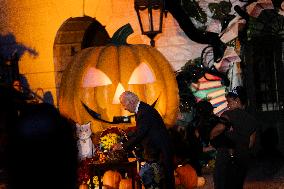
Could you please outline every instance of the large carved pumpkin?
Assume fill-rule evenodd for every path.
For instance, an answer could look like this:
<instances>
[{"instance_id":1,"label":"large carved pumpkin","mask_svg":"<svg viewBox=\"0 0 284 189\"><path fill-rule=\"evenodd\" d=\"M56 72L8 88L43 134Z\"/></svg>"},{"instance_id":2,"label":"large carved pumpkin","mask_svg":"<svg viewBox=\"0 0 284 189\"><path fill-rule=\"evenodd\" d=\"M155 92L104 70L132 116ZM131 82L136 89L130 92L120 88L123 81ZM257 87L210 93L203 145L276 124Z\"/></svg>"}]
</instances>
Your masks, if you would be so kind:
<instances>
[{"instance_id":1,"label":"large carved pumpkin","mask_svg":"<svg viewBox=\"0 0 284 189\"><path fill-rule=\"evenodd\" d=\"M101 119L112 122L114 116L127 116L131 114L123 109L119 103L118 98L124 90L129 90L137 94L140 99L148 104L152 104L157 100L155 107L162 116L166 124L170 126L175 123L178 106L178 89L173 70L164 56L156 49L150 46L141 44L131 45L126 43L126 37L130 34L129 29L130 25L129 24L114 35L113 39L119 39L116 34L120 34L124 31L128 32L119 43L111 43L107 46L93 47L82 50L75 56L73 61L69 64L64 72L60 88L59 103L59 108L61 113L77 122L82 124L91 120L93 124L92 130L95 132L103 130L111 125L96 120L91 117L83 106L82 102L99 115ZM134 124L134 123L125 125L118 126L124 128Z\"/></svg>"}]
</instances>

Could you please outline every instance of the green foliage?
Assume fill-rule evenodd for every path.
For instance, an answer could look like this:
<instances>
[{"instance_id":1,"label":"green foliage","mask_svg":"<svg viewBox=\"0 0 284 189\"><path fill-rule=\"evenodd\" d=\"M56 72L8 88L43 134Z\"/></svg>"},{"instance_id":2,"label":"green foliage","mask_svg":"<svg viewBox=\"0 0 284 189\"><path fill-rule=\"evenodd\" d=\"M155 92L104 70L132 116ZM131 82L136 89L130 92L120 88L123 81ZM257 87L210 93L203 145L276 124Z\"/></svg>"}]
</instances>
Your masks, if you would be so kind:
<instances>
[{"instance_id":1,"label":"green foliage","mask_svg":"<svg viewBox=\"0 0 284 189\"><path fill-rule=\"evenodd\" d=\"M207 16L206 14L195 0L183 0L181 1L182 5L182 6L190 18L193 18L200 22L200 23L205 24L207 21Z\"/></svg>"},{"instance_id":2,"label":"green foliage","mask_svg":"<svg viewBox=\"0 0 284 189\"><path fill-rule=\"evenodd\" d=\"M192 66L201 66L201 57L199 57L197 58L192 60L188 60L185 65L181 67L181 70L185 72L188 71L190 71L192 68Z\"/></svg>"},{"instance_id":3,"label":"green foliage","mask_svg":"<svg viewBox=\"0 0 284 189\"><path fill-rule=\"evenodd\" d=\"M214 19L221 20L221 21L227 19L228 16L231 10L232 6L232 4L230 2L222 1L219 3L209 3L208 7L209 9L213 14L212 18Z\"/></svg>"},{"instance_id":4,"label":"green foliage","mask_svg":"<svg viewBox=\"0 0 284 189\"><path fill-rule=\"evenodd\" d=\"M208 18L209 14L208 16L205 11L200 7L197 0L181 0L181 5L187 14L189 18L191 18L202 24L198 26L199 31L200 30L206 30ZM231 12L232 5L230 1L222 1L219 3L209 3L208 6L209 10L213 13L212 19L216 19L220 21L222 25L223 29L226 28L230 20L231 20L236 16L228 14Z\"/></svg>"},{"instance_id":5,"label":"green foliage","mask_svg":"<svg viewBox=\"0 0 284 189\"><path fill-rule=\"evenodd\" d=\"M222 1L219 3L209 3L208 7L209 9L213 14L212 18L220 21L222 26L222 30L226 28L231 20L236 16L229 13L231 12L232 4L230 2Z\"/></svg>"},{"instance_id":6,"label":"green foliage","mask_svg":"<svg viewBox=\"0 0 284 189\"><path fill-rule=\"evenodd\" d=\"M197 58L193 60L189 60L180 70L177 74L176 78L178 83L180 99L180 110L183 112L190 112L192 107L196 104L196 100L190 88L191 83L199 78L200 74L203 74L202 67L200 67L201 63L201 58Z\"/></svg>"}]
</instances>

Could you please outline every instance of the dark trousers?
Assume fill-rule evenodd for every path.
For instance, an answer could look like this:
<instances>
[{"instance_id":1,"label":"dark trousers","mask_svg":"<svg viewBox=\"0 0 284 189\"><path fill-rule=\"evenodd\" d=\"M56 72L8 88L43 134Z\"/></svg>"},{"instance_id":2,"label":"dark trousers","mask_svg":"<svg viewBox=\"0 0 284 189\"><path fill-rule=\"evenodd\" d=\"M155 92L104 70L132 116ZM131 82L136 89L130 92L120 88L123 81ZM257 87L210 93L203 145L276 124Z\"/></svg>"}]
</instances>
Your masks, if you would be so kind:
<instances>
[{"instance_id":1,"label":"dark trousers","mask_svg":"<svg viewBox=\"0 0 284 189\"><path fill-rule=\"evenodd\" d=\"M226 187L226 179L225 177L227 173L227 166L229 162L229 154L227 151L223 150L217 150L217 153L216 158L214 171L213 176L214 185L214 189L229 189L227 185Z\"/></svg>"},{"instance_id":2,"label":"dark trousers","mask_svg":"<svg viewBox=\"0 0 284 189\"><path fill-rule=\"evenodd\" d=\"M175 185L174 168L174 158L173 153L169 152L169 149L162 149L163 153L161 157L161 161L165 178L163 182L163 186L162 189L175 189Z\"/></svg>"},{"instance_id":3,"label":"dark trousers","mask_svg":"<svg viewBox=\"0 0 284 189\"><path fill-rule=\"evenodd\" d=\"M175 189L174 171L172 168L167 168L163 167L165 168L164 171L165 177L163 181L162 182L162 186L163 184L162 188L165 189Z\"/></svg>"},{"instance_id":4,"label":"dark trousers","mask_svg":"<svg viewBox=\"0 0 284 189\"><path fill-rule=\"evenodd\" d=\"M243 189L243 187L248 167L249 158L246 157L248 156L240 155L235 155L232 159L227 149L220 149L216 151L218 152L217 153L215 165L215 169L213 175L214 185L214 189Z\"/></svg>"}]
</instances>

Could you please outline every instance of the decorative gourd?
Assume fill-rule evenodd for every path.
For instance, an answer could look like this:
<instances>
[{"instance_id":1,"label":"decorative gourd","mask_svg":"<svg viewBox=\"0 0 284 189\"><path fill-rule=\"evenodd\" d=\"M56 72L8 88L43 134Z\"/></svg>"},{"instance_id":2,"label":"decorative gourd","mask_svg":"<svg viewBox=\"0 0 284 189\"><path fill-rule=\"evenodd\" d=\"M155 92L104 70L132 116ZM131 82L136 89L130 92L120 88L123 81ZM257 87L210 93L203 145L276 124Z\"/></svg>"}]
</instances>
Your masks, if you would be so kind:
<instances>
[{"instance_id":1,"label":"decorative gourd","mask_svg":"<svg viewBox=\"0 0 284 189\"><path fill-rule=\"evenodd\" d=\"M95 47L84 49L76 54L73 60L64 71L60 88L59 101L59 108L61 113L78 123L92 122L92 130L95 132L103 130L110 126L110 124L101 122L96 120L91 117L83 106L82 102L95 112L99 114L101 119L108 121L113 121L113 116L126 116L131 114L123 109L119 103L118 98L121 93L125 90L130 90L137 94L142 101L152 104L157 100L155 107L163 117L166 125L170 126L174 124L176 120L178 107L178 88L174 73L169 63L163 55L156 49L148 45L140 44L131 45L126 43L127 36L133 32L132 27L128 24L114 34L112 43L105 46ZM124 125L120 123L119 127L125 129L129 126L133 126L135 123ZM124 30L128 33L120 39L117 35L123 33Z\"/></svg>"},{"instance_id":2,"label":"decorative gourd","mask_svg":"<svg viewBox=\"0 0 284 189\"><path fill-rule=\"evenodd\" d=\"M122 179L119 184L119 189L132 189L132 179L128 178L126 179Z\"/></svg>"},{"instance_id":3,"label":"decorative gourd","mask_svg":"<svg viewBox=\"0 0 284 189\"><path fill-rule=\"evenodd\" d=\"M197 187L201 187L205 185L205 181L206 182L204 177L198 177L197 180Z\"/></svg>"},{"instance_id":4,"label":"decorative gourd","mask_svg":"<svg viewBox=\"0 0 284 189\"><path fill-rule=\"evenodd\" d=\"M122 178L121 174L119 172L111 170L109 170L105 172L103 176L103 185L107 187L109 189L117 189L119 186L119 184Z\"/></svg>"},{"instance_id":5,"label":"decorative gourd","mask_svg":"<svg viewBox=\"0 0 284 189\"><path fill-rule=\"evenodd\" d=\"M186 188L187 189L192 189L196 187L200 187L204 185L205 183L205 179L202 177L198 177L195 170L194 169L191 165L188 164L181 166L175 169L176 174L175 179L176 185L180 184Z\"/></svg>"}]
</instances>

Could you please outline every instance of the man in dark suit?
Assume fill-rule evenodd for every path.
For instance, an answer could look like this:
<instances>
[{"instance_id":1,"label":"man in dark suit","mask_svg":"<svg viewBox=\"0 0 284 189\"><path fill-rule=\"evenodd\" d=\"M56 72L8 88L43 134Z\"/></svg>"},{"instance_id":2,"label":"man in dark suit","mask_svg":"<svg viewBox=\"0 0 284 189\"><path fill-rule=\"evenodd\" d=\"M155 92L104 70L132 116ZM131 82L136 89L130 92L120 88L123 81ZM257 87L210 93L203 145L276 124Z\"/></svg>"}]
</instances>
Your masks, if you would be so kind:
<instances>
[{"instance_id":1,"label":"man in dark suit","mask_svg":"<svg viewBox=\"0 0 284 189\"><path fill-rule=\"evenodd\" d=\"M138 144L142 144L144 151L144 158L146 162L151 164L153 162L161 164L162 169L164 178L162 184L159 188L173 189L175 188L174 179L174 174L173 157L171 140L165 125L160 115L156 109L145 103L139 100L137 95L129 91L126 91L120 95L120 101L124 108L130 112L136 114L136 132L135 136L128 141L122 145L117 144L112 148L115 150L119 150L123 149L127 151L131 150Z\"/></svg>"}]
</instances>

